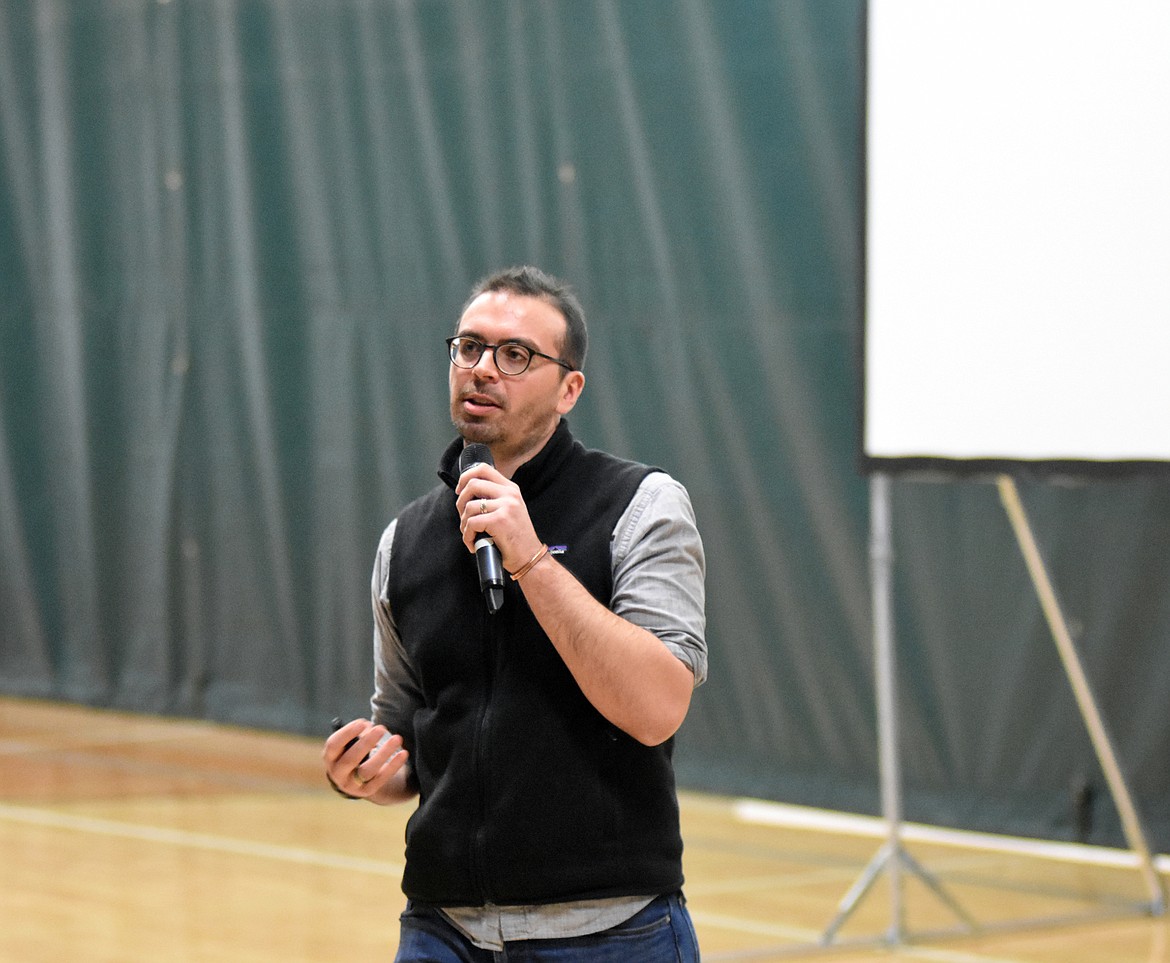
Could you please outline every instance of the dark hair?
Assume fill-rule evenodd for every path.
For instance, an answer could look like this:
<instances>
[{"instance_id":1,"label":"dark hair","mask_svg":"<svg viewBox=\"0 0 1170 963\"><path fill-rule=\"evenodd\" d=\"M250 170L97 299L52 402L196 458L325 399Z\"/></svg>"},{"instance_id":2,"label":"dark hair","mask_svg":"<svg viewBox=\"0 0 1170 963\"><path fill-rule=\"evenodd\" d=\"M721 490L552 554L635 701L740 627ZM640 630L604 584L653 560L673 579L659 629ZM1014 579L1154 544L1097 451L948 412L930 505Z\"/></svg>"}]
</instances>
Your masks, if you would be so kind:
<instances>
[{"instance_id":1,"label":"dark hair","mask_svg":"<svg viewBox=\"0 0 1170 963\"><path fill-rule=\"evenodd\" d=\"M577 370L583 370L587 349L587 329L583 309L575 294L567 284L535 267L525 265L508 268L483 278L475 284L463 308L464 312L477 297L486 293L503 291L540 299L557 309L566 320L566 333L560 350L563 360Z\"/></svg>"}]
</instances>

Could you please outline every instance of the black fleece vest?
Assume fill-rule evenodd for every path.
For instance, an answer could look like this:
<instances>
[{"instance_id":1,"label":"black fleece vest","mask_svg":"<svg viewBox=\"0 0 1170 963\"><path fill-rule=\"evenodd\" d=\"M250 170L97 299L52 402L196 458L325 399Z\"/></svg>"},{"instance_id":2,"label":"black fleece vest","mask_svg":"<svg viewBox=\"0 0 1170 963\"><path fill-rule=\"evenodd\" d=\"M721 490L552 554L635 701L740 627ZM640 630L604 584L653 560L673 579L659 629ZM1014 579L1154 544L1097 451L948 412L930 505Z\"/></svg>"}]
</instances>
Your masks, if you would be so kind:
<instances>
[{"instance_id":1,"label":"black fleece vest","mask_svg":"<svg viewBox=\"0 0 1170 963\"><path fill-rule=\"evenodd\" d=\"M441 485L407 507L398 519L386 586L391 611L426 702L412 717L392 720L392 731L403 733L420 790L420 806L408 823L404 891L412 900L439 905L528 904L674 891L682 885L681 842L671 757L672 743L646 748L608 722L588 702L529 609L519 587L509 581L502 611L490 616L479 591L474 557L461 542L452 489L461 442L457 440L444 455ZM612 594L611 533L649 468L581 447L563 422L544 449L515 473L538 535L596 598L608 605Z\"/></svg>"}]
</instances>

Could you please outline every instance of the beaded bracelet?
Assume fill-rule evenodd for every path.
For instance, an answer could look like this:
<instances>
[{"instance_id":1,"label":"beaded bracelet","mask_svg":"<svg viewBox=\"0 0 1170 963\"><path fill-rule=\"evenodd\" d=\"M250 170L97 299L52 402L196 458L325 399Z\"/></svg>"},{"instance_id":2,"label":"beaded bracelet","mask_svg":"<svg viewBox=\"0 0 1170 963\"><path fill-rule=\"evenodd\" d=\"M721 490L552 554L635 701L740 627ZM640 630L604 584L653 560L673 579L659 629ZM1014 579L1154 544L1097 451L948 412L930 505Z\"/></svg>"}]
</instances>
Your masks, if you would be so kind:
<instances>
[{"instance_id":1,"label":"beaded bracelet","mask_svg":"<svg viewBox=\"0 0 1170 963\"><path fill-rule=\"evenodd\" d=\"M518 581L524 576L542 560L549 551L548 544L542 544L540 550L522 567L510 576L513 581Z\"/></svg>"}]
</instances>

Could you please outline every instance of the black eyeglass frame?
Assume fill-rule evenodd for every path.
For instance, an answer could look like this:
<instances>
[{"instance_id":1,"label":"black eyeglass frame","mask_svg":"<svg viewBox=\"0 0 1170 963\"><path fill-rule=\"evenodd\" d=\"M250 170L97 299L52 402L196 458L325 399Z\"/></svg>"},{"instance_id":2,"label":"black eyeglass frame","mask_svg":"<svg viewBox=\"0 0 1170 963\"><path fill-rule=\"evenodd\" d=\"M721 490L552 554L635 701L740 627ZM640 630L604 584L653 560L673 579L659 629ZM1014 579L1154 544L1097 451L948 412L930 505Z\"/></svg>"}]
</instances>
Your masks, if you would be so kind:
<instances>
[{"instance_id":1,"label":"black eyeglass frame","mask_svg":"<svg viewBox=\"0 0 1170 963\"><path fill-rule=\"evenodd\" d=\"M562 359L540 352L518 341L507 341L497 344L489 344L469 336L456 336L446 339L451 362L460 368L469 369L478 364L487 350L491 348L493 362L502 376L520 376L529 369L533 357L539 357L554 362L569 371L576 370L572 365ZM506 371L499 365L497 350L502 347L517 347L528 353L528 358L523 368L518 371ZM468 365L461 364L457 358L459 342L468 342L478 345L480 350L473 362Z\"/></svg>"}]
</instances>

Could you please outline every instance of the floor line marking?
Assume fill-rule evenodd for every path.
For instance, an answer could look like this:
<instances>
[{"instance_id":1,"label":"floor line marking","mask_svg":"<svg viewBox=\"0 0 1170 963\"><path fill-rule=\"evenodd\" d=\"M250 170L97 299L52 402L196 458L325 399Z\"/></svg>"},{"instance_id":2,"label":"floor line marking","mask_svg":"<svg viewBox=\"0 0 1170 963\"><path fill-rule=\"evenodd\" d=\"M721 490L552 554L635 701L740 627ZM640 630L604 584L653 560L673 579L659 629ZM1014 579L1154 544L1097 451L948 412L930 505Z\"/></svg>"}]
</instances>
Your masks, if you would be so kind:
<instances>
[{"instance_id":1,"label":"floor line marking","mask_svg":"<svg viewBox=\"0 0 1170 963\"><path fill-rule=\"evenodd\" d=\"M1136 868L1141 861L1134 851L1093 845L1032 839L905 822L900 835L907 841L1032 856L1060 861L1123 868ZM820 829L831 832L882 838L888 833L886 821L880 817L858 815L753 799L739 799L732 804L736 818L747 823L795 828ZM1160 873L1170 873L1170 855L1159 855L1153 861Z\"/></svg>"},{"instance_id":2,"label":"floor line marking","mask_svg":"<svg viewBox=\"0 0 1170 963\"><path fill-rule=\"evenodd\" d=\"M0 804L0 818L9 822L101 835L152 843L265 859L400 878L404 867L393 862L348 856L300 847L271 844L171 828L130 823L28 807Z\"/></svg>"}]
</instances>

